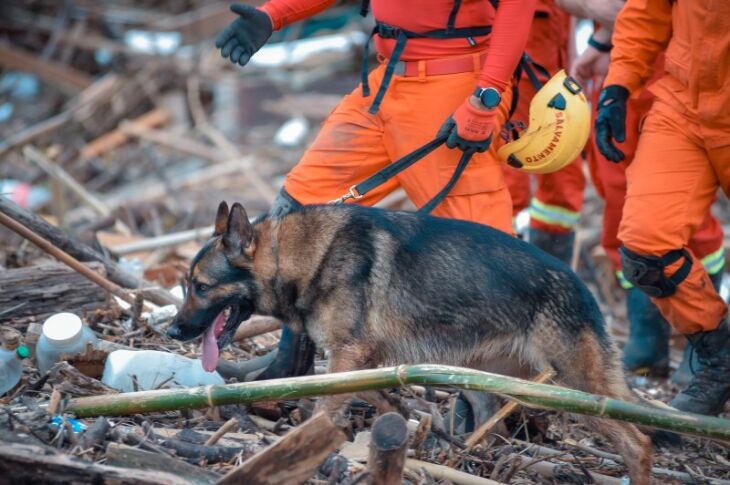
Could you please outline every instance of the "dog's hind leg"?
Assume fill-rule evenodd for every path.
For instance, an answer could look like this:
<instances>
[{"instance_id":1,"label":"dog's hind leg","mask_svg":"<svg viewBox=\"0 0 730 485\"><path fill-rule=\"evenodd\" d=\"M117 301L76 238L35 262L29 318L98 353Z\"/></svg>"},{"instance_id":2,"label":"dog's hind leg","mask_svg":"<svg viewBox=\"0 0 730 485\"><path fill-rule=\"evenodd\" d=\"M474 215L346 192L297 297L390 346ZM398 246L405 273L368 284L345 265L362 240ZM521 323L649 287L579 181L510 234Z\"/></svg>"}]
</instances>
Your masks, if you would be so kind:
<instances>
[{"instance_id":1,"label":"dog's hind leg","mask_svg":"<svg viewBox=\"0 0 730 485\"><path fill-rule=\"evenodd\" d=\"M582 330L573 349L560 353L554 351L548 360L557 372L557 380L571 388L632 402L638 402L627 386L617 357L618 353L614 345L608 341L599 341L600 337L590 330ZM595 431L609 438L614 444L627 465L632 485L647 485L651 483L652 453L651 439L632 424L621 421L592 417L584 417L586 424Z\"/></svg>"}]
</instances>

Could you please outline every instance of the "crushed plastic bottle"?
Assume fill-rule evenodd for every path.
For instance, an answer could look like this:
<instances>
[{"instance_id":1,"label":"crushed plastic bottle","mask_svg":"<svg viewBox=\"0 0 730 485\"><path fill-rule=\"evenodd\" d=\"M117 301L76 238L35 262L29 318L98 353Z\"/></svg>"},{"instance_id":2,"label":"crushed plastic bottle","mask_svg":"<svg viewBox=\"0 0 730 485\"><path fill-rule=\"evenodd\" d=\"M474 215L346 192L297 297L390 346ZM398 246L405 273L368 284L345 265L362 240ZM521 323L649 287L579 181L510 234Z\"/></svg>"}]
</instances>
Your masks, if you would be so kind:
<instances>
[{"instance_id":1,"label":"crushed plastic bottle","mask_svg":"<svg viewBox=\"0 0 730 485\"><path fill-rule=\"evenodd\" d=\"M205 372L199 359L190 359L173 353L148 350L144 351L122 350L116 350L108 355L101 380L104 384L124 392L131 392L137 390L149 390L161 388L169 388L192 387L214 384L223 384L225 380L216 372Z\"/></svg>"},{"instance_id":2,"label":"crushed plastic bottle","mask_svg":"<svg viewBox=\"0 0 730 485\"><path fill-rule=\"evenodd\" d=\"M9 350L4 348L0 348L0 397L15 387L22 377L23 369L21 361L29 356L29 351L26 346L22 345L13 350Z\"/></svg>"},{"instance_id":3,"label":"crushed plastic bottle","mask_svg":"<svg viewBox=\"0 0 730 485\"><path fill-rule=\"evenodd\" d=\"M83 324L81 319L76 314L64 312L53 315L44 322L41 335L36 346L36 359L39 371L43 374L59 361L62 355L77 355L85 352L87 344L96 345L98 340L93 331L87 326Z\"/></svg>"}]
</instances>

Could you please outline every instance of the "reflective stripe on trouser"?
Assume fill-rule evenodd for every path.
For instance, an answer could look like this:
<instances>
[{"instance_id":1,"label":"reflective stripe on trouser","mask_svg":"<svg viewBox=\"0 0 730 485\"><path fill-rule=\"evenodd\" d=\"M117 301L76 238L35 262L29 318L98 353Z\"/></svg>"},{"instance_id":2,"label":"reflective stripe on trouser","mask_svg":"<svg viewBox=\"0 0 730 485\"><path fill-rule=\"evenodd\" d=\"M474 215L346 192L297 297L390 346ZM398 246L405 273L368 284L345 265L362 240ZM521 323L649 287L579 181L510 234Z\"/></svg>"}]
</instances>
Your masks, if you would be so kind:
<instances>
[{"instance_id":1,"label":"reflective stripe on trouser","mask_svg":"<svg viewBox=\"0 0 730 485\"><path fill-rule=\"evenodd\" d=\"M572 230L578 222L580 218L580 212L572 211L556 205L547 204L542 202L536 198L532 198L529 210L531 220L539 221L547 225L558 226L563 228Z\"/></svg>"},{"instance_id":2,"label":"reflective stripe on trouser","mask_svg":"<svg viewBox=\"0 0 730 485\"><path fill-rule=\"evenodd\" d=\"M289 173L284 185L287 192L295 199L304 204L325 203L343 195L354 185L396 160L434 139L441 125L473 91L481 68L475 53L474 71L445 75L431 76L425 75L425 63L421 75L412 77L394 76L385 96L385 100L376 114L367 112L373 99L363 97L359 87L341 101L324 123L317 137L298 164ZM511 202L494 145L488 152L475 154L451 192L433 211L433 215L469 220L491 226L512 234ZM462 152L443 146L356 202L365 205L372 205L400 186L417 207L424 205L445 186L453 174ZM382 63L369 77L371 89L376 92L382 80L385 67ZM499 126L505 121L511 101L511 91L507 90L499 109Z\"/></svg>"},{"instance_id":3,"label":"reflective stripe on trouser","mask_svg":"<svg viewBox=\"0 0 730 485\"><path fill-rule=\"evenodd\" d=\"M708 274L710 275L714 275L723 270L726 260L724 247L720 247L718 250L700 259L700 261ZM627 290L633 288L634 285L626 279L621 268L615 272L621 287Z\"/></svg>"},{"instance_id":4,"label":"reflective stripe on trouser","mask_svg":"<svg viewBox=\"0 0 730 485\"><path fill-rule=\"evenodd\" d=\"M652 299L667 320L679 331L686 334L714 330L727 314L727 306L715 289L699 258L687 247L692 235L696 233L715 198L719 186L730 196L730 136L728 127L699 122L658 99L654 103L644 123L635 158L627 170L627 193L618 236L625 246L636 253L651 256L660 256L679 248L687 248L692 260L690 274L678 285L675 293L669 297ZM729 143L722 146L708 146L707 142L723 133ZM665 275L670 276L685 262L681 259L665 269Z\"/></svg>"}]
</instances>

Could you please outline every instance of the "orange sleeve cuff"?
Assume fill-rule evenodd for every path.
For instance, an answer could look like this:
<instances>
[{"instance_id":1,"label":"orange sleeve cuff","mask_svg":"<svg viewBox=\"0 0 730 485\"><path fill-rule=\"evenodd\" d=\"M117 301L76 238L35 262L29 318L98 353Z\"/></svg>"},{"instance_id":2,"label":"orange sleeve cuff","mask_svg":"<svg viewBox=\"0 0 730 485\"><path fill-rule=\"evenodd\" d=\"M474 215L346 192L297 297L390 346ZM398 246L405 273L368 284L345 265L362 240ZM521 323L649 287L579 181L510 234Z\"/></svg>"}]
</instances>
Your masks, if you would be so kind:
<instances>
[{"instance_id":1,"label":"orange sleeve cuff","mask_svg":"<svg viewBox=\"0 0 730 485\"><path fill-rule=\"evenodd\" d=\"M260 7L261 10L268 14L272 22L273 29L278 30L297 21L311 17L325 10L334 4L337 0L271 0Z\"/></svg>"},{"instance_id":2,"label":"orange sleeve cuff","mask_svg":"<svg viewBox=\"0 0 730 485\"><path fill-rule=\"evenodd\" d=\"M603 86L618 85L625 87L630 93L633 93L641 87L643 83L641 76L629 70L622 69L618 66L611 66L604 80Z\"/></svg>"}]
</instances>

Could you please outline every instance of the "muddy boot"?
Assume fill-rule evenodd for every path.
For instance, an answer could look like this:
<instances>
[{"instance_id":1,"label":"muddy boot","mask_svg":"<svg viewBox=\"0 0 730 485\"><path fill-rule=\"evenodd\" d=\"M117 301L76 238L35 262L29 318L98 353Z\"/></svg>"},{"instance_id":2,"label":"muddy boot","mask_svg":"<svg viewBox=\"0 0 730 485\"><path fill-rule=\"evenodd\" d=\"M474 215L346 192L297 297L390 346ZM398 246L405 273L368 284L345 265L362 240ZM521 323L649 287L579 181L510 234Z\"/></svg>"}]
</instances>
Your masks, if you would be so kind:
<instances>
[{"instance_id":1,"label":"muddy boot","mask_svg":"<svg viewBox=\"0 0 730 485\"><path fill-rule=\"evenodd\" d=\"M560 260L569 266L572 260L575 237L575 232L563 233L553 233L530 227L528 235L529 242L544 251Z\"/></svg>"},{"instance_id":2,"label":"muddy boot","mask_svg":"<svg viewBox=\"0 0 730 485\"><path fill-rule=\"evenodd\" d=\"M665 377L669 374L669 339L671 330L669 325L647 295L637 288L630 288L627 292L627 314L630 326L629 339L623 350L623 364L628 371L638 374Z\"/></svg>"},{"instance_id":3,"label":"muddy boot","mask_svg":"<svg viewBox=\"0 0 730 485\"><path fill-rule=\"evenodd\" d=\"M672 376L671 381L676 387L684 388L688 386L692 378L693 373L692 370L698 368L697 356L692 347L692 344L688 341L683 353L683 359L679 366ZM724 272L724 265L713 274L709 275L713 285L716 290L719 294L722 284L722 280Z\"/></svg>"},{"instance_id":4,"label":"muddy boot","mask_svg":"<svg viewBox=\"0 0 730 485\"><path fill-rule=\"evenodd\" d=\"M728 323L725 319L716 330L701 332L685 336L694 347L694 351L697 355L698 365L694 370L694 374L688 387L679 393L670 404L678 410L693 413L707 415L716 415L722 411L725 403L730 397L730 333L728 329Z\"/></svg>"}]
</instances>

